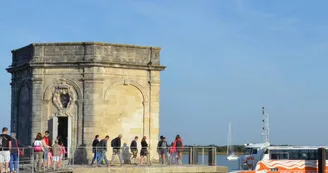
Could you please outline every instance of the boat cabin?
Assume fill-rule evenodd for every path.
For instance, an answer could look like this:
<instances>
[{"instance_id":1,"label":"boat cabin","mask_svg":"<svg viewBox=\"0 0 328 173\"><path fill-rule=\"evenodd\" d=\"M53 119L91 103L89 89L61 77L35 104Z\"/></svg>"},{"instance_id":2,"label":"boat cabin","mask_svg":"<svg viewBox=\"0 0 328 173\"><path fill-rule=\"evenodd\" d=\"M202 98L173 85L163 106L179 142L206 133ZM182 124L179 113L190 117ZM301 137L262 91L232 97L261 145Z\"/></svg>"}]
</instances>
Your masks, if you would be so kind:
<instances>
[{"instance_id":1,"label":"boat cabin","mask_svg":"<svg viewBox=\"0 0 328 173\"><path fill-rule=\"evenodd\" d=\"M317 170L318 150L319 146L271 146L273 145L266 146L262 144L260 145L252 145L246 146L245 150L245 154L239 157L239 169L242 170L268 171L277 170L275 171L286 170L292 170L296 169L300 171L305 169L310 170ZM326 154L326 160L328 160L328 151ZM328 148L327 146L323 148Z\"/></svg>"}]
</instances>

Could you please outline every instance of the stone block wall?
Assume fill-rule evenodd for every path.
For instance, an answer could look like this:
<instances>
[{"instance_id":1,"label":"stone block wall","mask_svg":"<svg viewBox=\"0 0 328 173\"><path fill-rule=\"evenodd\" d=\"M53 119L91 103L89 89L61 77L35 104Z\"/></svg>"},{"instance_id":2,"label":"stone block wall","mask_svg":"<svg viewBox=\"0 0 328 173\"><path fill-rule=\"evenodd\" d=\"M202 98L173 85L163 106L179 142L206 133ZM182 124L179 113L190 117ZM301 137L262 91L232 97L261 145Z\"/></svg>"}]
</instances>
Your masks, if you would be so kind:
<instances>
[{"instance_id":1,"label":"stone block wall","mask_svg":"<svg viewBox=\"0 0 328 173\"><path fill-rule=\"evenodd\" d=\"M157 158L156 147L159 130L160 72L166 68L160 65L160 48L140 46L87 42L80 43L37 43L12 51L13 57L12 65L7 69L12 75L12 98L11 127L12 131L22 132L18 137L23 139L25 145L33 141L36 133L51 129L50 131L59 131L53 125L58 117L70 117L69 134L71 148L83 146L91 147L92 140L97 133L103 138L106 134L113 138L119 134L123 135L122 143L130 143L134 136L147 136L151 149L151 155L153 159ZM22 121L27 122L28 130L23 132L20 126ZM91 157L91 150L87 154Z\"/></svg>"}]
</instances>

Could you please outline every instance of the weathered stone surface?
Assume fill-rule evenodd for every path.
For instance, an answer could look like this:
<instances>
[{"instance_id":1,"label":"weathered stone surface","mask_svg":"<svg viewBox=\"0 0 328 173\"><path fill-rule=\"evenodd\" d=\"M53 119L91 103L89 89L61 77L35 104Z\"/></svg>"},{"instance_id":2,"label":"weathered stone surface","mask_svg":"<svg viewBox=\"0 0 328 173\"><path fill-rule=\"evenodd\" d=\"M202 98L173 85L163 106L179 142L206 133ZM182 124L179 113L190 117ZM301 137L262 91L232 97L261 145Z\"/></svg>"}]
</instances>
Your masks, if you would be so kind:
<instances>
[{"instance_id":1,"label":"weathered stone surface","mask_svg":"<svg viewBox=\"0 0 328 173\"><path fill-rule=\"evenodd\" d=\"M68 150L72 152L74 148L83 146L88 148L87 154L92 155L90 149L93 138L97 133L102 138L108 135L113 138L123 133L122 143L130 143L134 136L152 136L148 141L151 147L150 154L153 160L157 156L156 150L159 128L159 94L160 72L166 68L160 65L160 48L154 47L115 44L92 42L83 42L81 43L34 43L22 48L12 51L13 57L12 65L6 70L12 74L12 95L11 130L17 133L19 139L23 145L30 145L37 132L42 132L49 130L53 140L60 132L60 118L67 117L68 124ZM111 150L106 155L111 156ZM151 80L151 87L147 82ZM69 153L72 157L75 153Z\"/></svg>"}]
</instances>

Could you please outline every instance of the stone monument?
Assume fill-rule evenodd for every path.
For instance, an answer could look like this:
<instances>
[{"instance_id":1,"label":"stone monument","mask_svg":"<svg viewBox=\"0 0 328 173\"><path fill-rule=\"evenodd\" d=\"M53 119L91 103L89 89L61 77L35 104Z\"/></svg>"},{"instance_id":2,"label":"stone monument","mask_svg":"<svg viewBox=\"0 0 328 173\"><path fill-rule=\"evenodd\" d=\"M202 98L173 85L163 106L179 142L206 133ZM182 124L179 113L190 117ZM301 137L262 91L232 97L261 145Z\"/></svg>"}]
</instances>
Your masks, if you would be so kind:
<instances>
[{"instance_id":1,"label":"stone monument","mask_svg":"<svg viewBox=\"0 0 328 173\"><path fill-rule=\"evenodd\" d=\"M77 148L83 146L89 159L92 155L91 144L96 134L103 138L108 134L112 140L120 134L124 135L121 143L129 143L138 135L140 140L145 135L150 148L151 159L157 158L156 150L159 133L160 72L166 68L160 64L160 48L155 47L89 42L79 42L75 43L35 43L12 51L12 65L6 70L12 74L11 89L11 131L16 133L21 145L30 146L38 131L43 134L46 130L50 131L51 142L58 136L63 140L68 150L68 157L72 158ZM106 154L111 156L111 151Z\"/></svg>"}]
</instances>

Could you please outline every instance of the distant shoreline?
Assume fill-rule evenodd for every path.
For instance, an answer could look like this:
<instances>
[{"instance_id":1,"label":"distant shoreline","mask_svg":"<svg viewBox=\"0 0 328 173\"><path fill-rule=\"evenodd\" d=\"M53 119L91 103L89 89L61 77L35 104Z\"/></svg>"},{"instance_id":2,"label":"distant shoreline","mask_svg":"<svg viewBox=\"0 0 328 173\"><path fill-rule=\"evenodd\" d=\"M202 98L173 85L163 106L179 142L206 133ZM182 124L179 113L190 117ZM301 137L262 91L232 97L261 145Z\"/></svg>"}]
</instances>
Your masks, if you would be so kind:
<instances>
[{"instance_id":1,"label":"distant shoreline","mask_svg":"<svg viewBox=\"0 0 328 173\"><path fill-rule=\"evenodd\" d=\"M227 153L225 152L216 152L216 155L227 155ZM236 152L234 153L238 156L243 154L243 152ZM198 155L202 155L202 151L198 151ZM204 151L204 155L208 155L208 151ZM184 151L183 154L187 154L186 155L190 153L186 151Z\"/></svg>"},{"instance_id":2,"label":"distant shoreline","mask_svg":"<svg viewBox=\"0 0 328 173\"><path fill-rule=\"evenodd\" d=\"M198 145L200 146L185 145L186 148L196 148L198 152L202 152L202 149L204 149L204 152L208 152L210 148L216 148L216 153L219 155L226 155L227 153L227 146L220 146L212 145L202 146ZM235 145L231 146L231 147L237 156L238 155L243 154L245 150L245 146L243 145ZM184 151L187 152L189 151Z\"/></svg>"}]
</instances>

